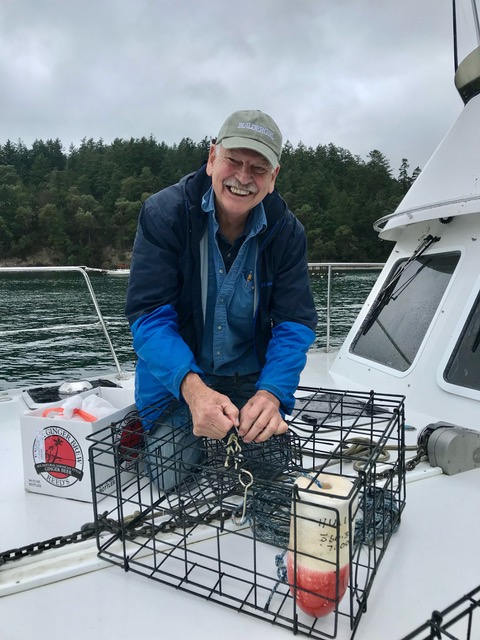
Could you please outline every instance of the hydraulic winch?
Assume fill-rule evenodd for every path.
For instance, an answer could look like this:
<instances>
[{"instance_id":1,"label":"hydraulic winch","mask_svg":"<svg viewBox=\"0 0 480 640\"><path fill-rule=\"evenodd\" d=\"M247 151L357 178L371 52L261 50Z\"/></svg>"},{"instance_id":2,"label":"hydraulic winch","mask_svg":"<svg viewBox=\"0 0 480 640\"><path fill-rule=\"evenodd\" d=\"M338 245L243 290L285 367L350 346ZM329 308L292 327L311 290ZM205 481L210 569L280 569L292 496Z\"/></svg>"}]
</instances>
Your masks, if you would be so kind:
<instances>
[{"instance_id":1,"label":"hydraulic winch","mask_svg":"<svg viewBox=\"0 0 480 640\"><path fill-rule=\"evenodd\" d=\"M480 432L453 424L439 421L428 425L418 434L418 445L425 453L431 466L440 467L446 475L452 475L480 467Z\"/></svg>"}]
</instances>

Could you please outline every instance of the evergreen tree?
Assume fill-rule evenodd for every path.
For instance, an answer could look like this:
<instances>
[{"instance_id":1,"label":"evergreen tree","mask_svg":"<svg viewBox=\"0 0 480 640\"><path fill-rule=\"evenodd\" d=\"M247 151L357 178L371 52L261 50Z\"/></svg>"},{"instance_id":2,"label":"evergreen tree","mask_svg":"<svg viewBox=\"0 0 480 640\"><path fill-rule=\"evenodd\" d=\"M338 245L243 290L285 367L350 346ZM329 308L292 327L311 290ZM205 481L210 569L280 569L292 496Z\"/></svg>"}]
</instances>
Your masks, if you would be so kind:
<instances>
[{"instance_id":1,"label":"evergreen tree","mask_svg":"<svg viewBox=\"0 0 480 640\"><path fill-rule=\"evenodd\" d=\"M108 267L120 263L128 264L141 204L149 195L181 179L185 174L196 170L208 157L210 140L206 138L197 143L186 137L172 147L151 137L116 139L111 143L84 138L78 147L71 145L67 153L59 140L36 140L29 149L20 141L0 144L0 259L15 258L25 261L35 261L35 254L45 249L50 251L52 263L85 264L89 266ZM295 147L287 140L284 146L277 188L304 226L307 234L308 257L309 261L375 261L384 259L390 247L380 242L373 226L374 221L393 211L420 172L418 167L410 176L408 161L403 159L398 178L394 178L387 158L378 150L373 150L364 160L333 144L306 147L302 142Z\"/></svg>"}]
</instances>

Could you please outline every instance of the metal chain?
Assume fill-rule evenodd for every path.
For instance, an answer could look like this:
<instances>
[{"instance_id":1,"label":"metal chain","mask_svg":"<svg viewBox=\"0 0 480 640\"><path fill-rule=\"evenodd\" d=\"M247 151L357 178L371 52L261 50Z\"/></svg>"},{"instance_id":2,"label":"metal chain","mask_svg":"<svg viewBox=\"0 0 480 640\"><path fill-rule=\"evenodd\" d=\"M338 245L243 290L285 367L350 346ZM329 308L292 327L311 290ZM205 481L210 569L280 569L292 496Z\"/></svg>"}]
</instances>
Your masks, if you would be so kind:
<instances>
[{"instance_id":1,"label":"metal chain","mask_svg":"<svg viewBox=\"0 0 480 640\"><path fill-rule=\"evenodd\" d=\"M68 545L85 541L103 532L107 531L131 540L140 535L148 536L168 532L200 522L209 523L216 519L225 520L232 517L234 511L220 509L214 512L196 516L189 516L180 510L173 513L172 517L159 525L145 524L146 516L142 517L138 511L124 519L122 524L108 517L108 512L104 512L98 519L98 522L85 523L79 530L69 535L53 537L49 539L5 551L0 553L0 567L8 562L39 554L50 549L58 549ZM228 441L226 451L225 467L229 467L233 462L236 470L242 458L241 453L241 447L238 441L238 435L233 433ZM149 520L166 513L165 512L157 512L148 515ZM181 513L182 517L178 518Z\"/></svg>"},{"instance_id":2,"label":"metal chain","mask_svg":"<svg viewBox=\"0 0 480 640\"><path fill-rule=\"evenodd\" d=\"M198 524L208 524L217 519L222 523L230 519L234 513L234 510L221 509L204 514L192 515L183 515L181 519L171 518L157 525L151 524L143 524L139 528L133 527L129 530L123 532L125 538L132 540L138 536L144 536L150 538L162 533L170 533L181 528L186 528Z\"/></svg>"},{"instance_id":3,"label":"metal chain","mask_svg":"<svg viewBox=\"0 0 480 640\"><path fill-rule=\"evenodd\" d=\"M405 464L405 467L407 471L411 471L415 469L415 468L421 461L426 454L424 447L420 446L418 446L417 452L416 456L413 457L407 460Z\"/></svg>"},{"instance_id":4,"label":"metal chain","mask_svg":"<svg viewBox=\"0 0 480 640\"><path fill-rule=\"evenodd\" d=\"M73 544L87 540L104 531L112 531L113 528L118 525L114 520L107 518L107 511L99 517L98 523L92 522L86 523L77 531L69 535L63 536L56 536L41 542L32 543L24 546L8 550L0 553L0 567L10 561L17 560L29 556L37 555L47 550L61 548L69 544Z\"/></svg>"},{"instance_id":5,"label":"metal chain","mask_svg":"<svg viewBox=\"0 0 480 640\"><path fill-rule=\"evenodd\" d=\"M150 537L162 533L166 533L197 524L207 524L217 519L222 522L231 518L235 511L219 509L210 513L194 515L185 514L183 510L179 509L171 514L170 518L158 525L150 524L145 524L145 518L152 519L161 515L165 515L165 511L148 514L143 516L138 512L126 517L122 523L107 517L108 512L104 512L99 518L97 523L93 522L84 524L79 531L66 536L57 536L44 541L30 544L0 553L0 567L8 562L39 554L47 550L61 548L69 544L73 544L87 540L106 531L125 539L132 540L138 536Z\"/></svg>"},{"instance_id":6,"label":"metal chain","mask_svg":"<svg viewBox=\"0 0 480 640\"><path fill-rule=\"evenodd\" d=\"M126 517L122 523L108 517L108 511L99 516L98 521L86 523L77 531L69 535L53 537L44 541L30 544L5 551L0 553L0 567L11 561L39 554L46 550L62 548L67 545L82 542L101 534L106 531L118 535L122 538L132 540L138 536L152 537L161 533L166 533L197 524L208 524L218 519L221 523L233 517L236 510L227 510L220 508L215 511L194 515L185 514L184 508L170 513L171 517L158 525L153 523L145 524L146 518L153 520L160 515L166 515L165 511L148 514L143 516L138 512ZM230 467L232 459L236 469L241 458L241 449L238 440L235 436L227 443L225 466ZM424 448L418 447L417 455L406 462L406 470L413 470L419 463L425 454ZM365 443L355 442L350 444L356 445ZM406 447L406 449L412 449L417 447ZM251 485L253 477L246 488Z\"/></svg>"}]
</instances>

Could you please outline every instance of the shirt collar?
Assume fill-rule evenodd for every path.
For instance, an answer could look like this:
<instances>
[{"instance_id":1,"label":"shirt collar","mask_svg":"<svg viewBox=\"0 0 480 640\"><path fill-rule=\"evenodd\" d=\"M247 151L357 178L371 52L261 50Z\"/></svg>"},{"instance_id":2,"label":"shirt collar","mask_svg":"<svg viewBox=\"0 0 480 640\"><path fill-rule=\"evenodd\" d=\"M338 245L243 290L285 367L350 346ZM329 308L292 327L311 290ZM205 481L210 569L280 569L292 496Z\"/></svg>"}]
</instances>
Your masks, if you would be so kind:
<instances>
[{"instance_id":1,"label":"shirt collar","mask_svg":"<svg viewBox=\"0 0 480 640\"><path fill-rule=\"evenodd\" d=\"M259 202L250 212L245 230L245 236L247 237L258 234L266 228L267 222L263 202ZM204 212L208 214L215 214L215 202L213 186L212 185L203 196L201 205ZM218 230L218 224L214 215L213 216L215 229Z\"/></svg>"}]
</instances>

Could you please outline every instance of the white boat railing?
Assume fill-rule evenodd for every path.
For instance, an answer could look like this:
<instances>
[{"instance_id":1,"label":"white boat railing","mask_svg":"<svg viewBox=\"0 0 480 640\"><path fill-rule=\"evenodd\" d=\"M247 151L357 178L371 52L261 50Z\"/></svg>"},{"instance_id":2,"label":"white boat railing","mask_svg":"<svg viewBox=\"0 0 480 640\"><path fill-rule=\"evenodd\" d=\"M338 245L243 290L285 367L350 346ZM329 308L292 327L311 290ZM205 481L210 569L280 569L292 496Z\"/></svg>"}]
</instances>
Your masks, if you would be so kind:
<instances>
[{"instance_id":1,"label":"white boat railing","mask_svg":"<svg viewBox=\"0 0 480 640\"><path fill-rule=\"evenodd\" d=\"M326 313L326 346L325 348L328 353L331 350L330 343L331 313L331 295L332 275L333 271L338 270L379 270L383 269L384 263L376 263L372 262L368 263L363 263L353 262L349 263L329 262L324 262L320 263L308 263L308 268L310 273L325 271L327 272L327 290Z\"/></svg>"},{"instance_id":2,"label":"white boat railing","mask_svg":"<svg viewBox=\"0 0 480 640\"><path fill-rule=\"evenodd\" d=\"M118 374L118 379L123 380L129 377L122 368L119 361L112 342L89 277L88 272L98 272L103 273L103 270L81 266L57 266L48 267L0 267L0 274L5 273L25 273L78 272L83 276L95 309L100 325L102 329L114 361ZM0 336L4 334L11 333L10 331L0 331Z\"/></svg>"},{"instance_id":3,"label":"white boat railing","mask_svg":"<svg viewBox=\"0 0 480 640\"><path fill-rule=\"evenodd\" d=\"M80 273L83 277L87 287L97 315L98 320L106 340L115 364L118 374L119 379L126 379L128 376L122 368L119 361L105 322L89 277L88 272L101 273L105 273L105 270L81 266L54 266L46 267L0 267L0 275L3 273L22 273L75 272ZM320 263L308 263L308 269L311 274L320 273L326 273L327 277L327 285L326 306L325 310L326 318L326 350L328 353L331 349L331 322L332 300L331 294L332 284L332 276L334 271L357 270L380 270L384 267L383 263L356 263L322 262ZM0 331L0 336L12 333L11 331ZM19 328L18 332L22 332Z\"/></svg>"}]
</instances>

